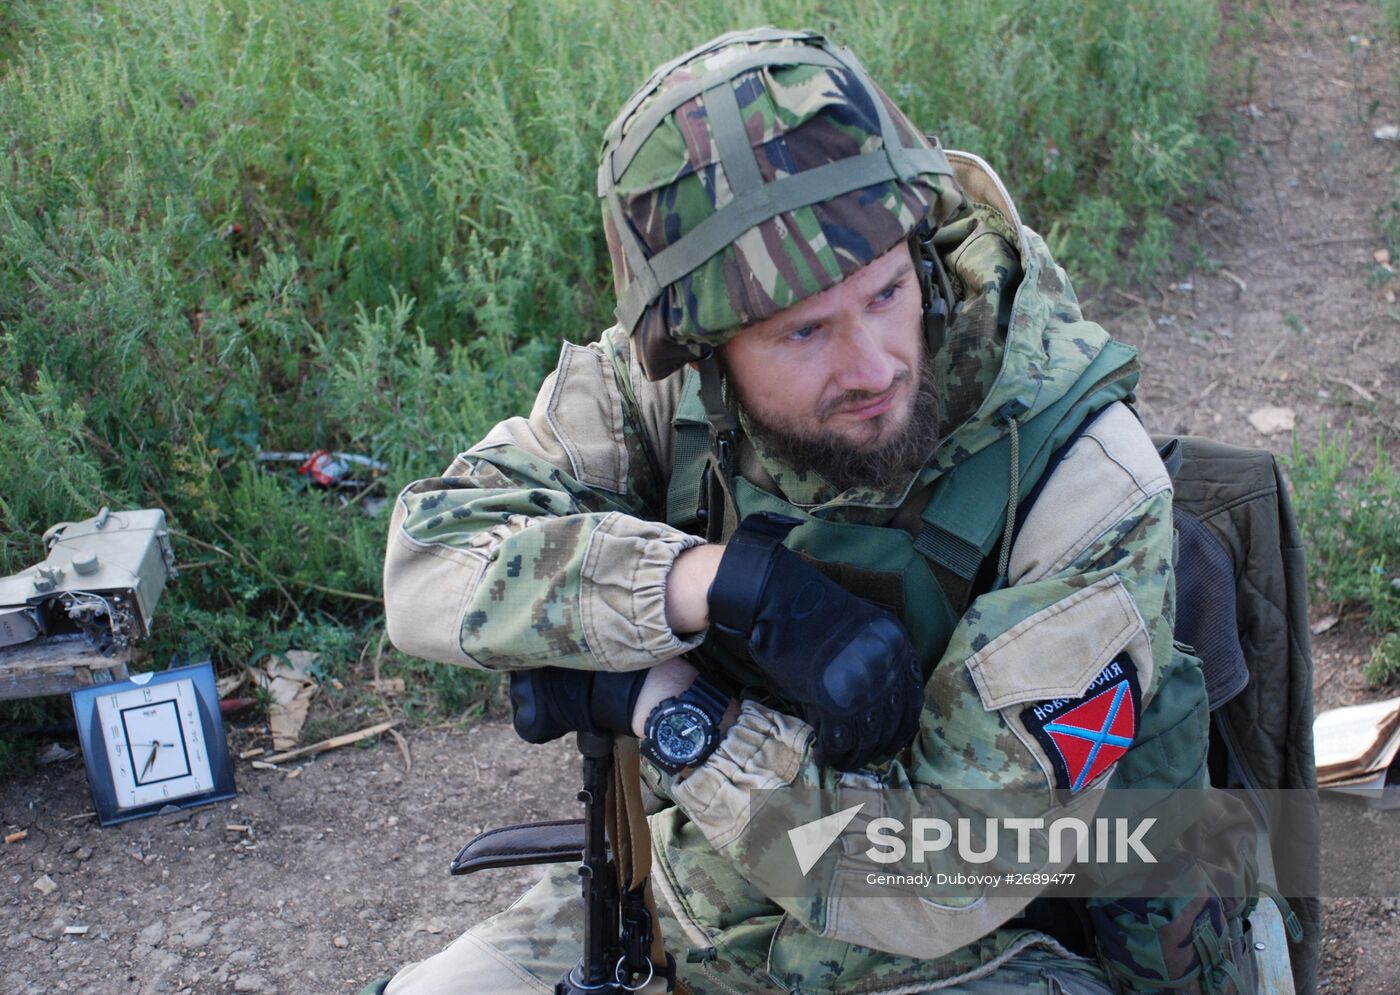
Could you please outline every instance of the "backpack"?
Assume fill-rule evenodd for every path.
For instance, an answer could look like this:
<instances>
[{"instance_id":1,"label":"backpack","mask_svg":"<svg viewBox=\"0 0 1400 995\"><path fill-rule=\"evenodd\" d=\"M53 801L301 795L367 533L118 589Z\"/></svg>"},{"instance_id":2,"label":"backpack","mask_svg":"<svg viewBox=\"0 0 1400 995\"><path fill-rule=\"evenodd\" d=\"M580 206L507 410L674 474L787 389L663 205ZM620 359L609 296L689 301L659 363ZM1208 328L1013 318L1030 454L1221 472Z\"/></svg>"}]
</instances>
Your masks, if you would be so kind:
<instances>
[{"instance_id":1,"label":"backpack","mask_svg":"<svg viewBox=\"0 0 1400 995\"><path fill-rule=\"evenodd\" d=\"M1153 437L1174 484L1174 521L1178 536L1176 639L1193 647L1203 663L1211 709L1210 762L1211 785L1254 792L1293 789L1301 799L1317 787L1312 728L1312 666L1304 547L1275 457L1269 451L1240 448L1200 437ZM1284 820L1261 805L1274 866L1290 866L1317 853L1319 840L1315 811ZM1315 896L1289 896L1287 901L1302 924L1302 939L1292 949L1291 966L1298 995L1315 993L1320 936L1320 902Z\"/></svg>"}]
</instances>

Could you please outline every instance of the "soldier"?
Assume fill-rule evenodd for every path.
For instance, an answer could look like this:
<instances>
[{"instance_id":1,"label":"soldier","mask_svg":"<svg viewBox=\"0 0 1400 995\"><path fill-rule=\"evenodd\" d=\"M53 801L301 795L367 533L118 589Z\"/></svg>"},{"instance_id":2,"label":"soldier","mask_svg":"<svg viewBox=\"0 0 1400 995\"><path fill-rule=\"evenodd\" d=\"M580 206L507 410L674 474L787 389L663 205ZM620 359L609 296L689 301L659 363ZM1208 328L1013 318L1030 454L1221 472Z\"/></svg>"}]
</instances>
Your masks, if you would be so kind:
<instances>
[{"instance_id":1,"label":"soldier","mask_svg":"<svg viewBox=\"0 0 1400 995\"><path fill-rule=\"evenodd\" d=\"M749 790L762 787L999 788L1041 799L1041 813L1092 812L1108 786L1202 787L1207 704L1198 661L1173 649L1171 482L1127 400L1139 374L1135 353L1082 318L1070 284L985 162L925 139L846 51L813 34L761 29L723 36L659 68L608 128L598 181L618 300L618 323L589 346L565 345L529 416L506 419L437 477L410 484L395 503L384 576L389 635L403 652L458 665L535 673L534 697L551 732L593 727L639 736L666 806L651 819L661 929L692 992L1247 990L1237 911L1212 893L1181 900L1084 902L1073 924L995 897L954 908L905 894L894 916L819 879L815 899L768 894L751 880ZM389 981L387 993L547 991L578 956L582 917L574 868L560 865L511 908ZM1077 707L1113 706L1093 751L1064 749ZM675 701L692 704L686 729L662 727ZM1215 947L1191 941L1208 928Z\"/></svg>"}]
</instances>

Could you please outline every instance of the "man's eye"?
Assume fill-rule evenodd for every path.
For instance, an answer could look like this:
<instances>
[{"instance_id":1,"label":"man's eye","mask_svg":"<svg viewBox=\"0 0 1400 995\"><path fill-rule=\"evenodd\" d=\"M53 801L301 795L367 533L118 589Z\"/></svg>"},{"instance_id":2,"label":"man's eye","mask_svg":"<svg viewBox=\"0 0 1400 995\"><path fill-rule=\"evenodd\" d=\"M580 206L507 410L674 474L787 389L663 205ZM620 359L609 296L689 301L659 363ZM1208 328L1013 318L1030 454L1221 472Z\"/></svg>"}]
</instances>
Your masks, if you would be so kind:
<instances>
[{"instance_id":1,"label":"man's eye","mask_svg":"<svg viewBox=\"0 0 1400 995\"><path fill-rule=\"evenodd\" d=\"M901 286L898 282L887 287L875 296L874 302L881 303L892 300L896 295Z\"/></svg>"},{"instance_id":2,"label":"man's eye","mask_svg":"<svg viewBox=\"0 0 1400 995\"><path fill-rule=\"evenodd\" d=\"M805 326L789 333L786 337L789 341L801 342L809 340L816 332L816 326Z\"/></svg>"}]
</instances>

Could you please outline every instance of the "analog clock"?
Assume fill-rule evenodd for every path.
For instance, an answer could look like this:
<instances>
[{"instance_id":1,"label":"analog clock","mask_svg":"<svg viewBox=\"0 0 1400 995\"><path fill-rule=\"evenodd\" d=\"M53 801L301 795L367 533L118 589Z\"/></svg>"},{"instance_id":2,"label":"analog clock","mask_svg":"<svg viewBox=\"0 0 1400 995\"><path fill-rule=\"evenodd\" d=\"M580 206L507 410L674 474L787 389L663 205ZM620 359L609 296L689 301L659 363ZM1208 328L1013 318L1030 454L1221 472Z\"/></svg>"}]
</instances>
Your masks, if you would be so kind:
<instances>
[{"instance_id":1,"label":"analog clock","mask_svg":"<svg viewBox=\"0 0 1400 995\"><path fill-rule=\"evenodd\" d=\"M155 812L167 805L201 804L234 795L231 766L217 705L212 668L205 664L153 674L139 674L126 681L80 689L72 693L88 775L101 822L108 824Z\"/></svg>"}]
</instances>

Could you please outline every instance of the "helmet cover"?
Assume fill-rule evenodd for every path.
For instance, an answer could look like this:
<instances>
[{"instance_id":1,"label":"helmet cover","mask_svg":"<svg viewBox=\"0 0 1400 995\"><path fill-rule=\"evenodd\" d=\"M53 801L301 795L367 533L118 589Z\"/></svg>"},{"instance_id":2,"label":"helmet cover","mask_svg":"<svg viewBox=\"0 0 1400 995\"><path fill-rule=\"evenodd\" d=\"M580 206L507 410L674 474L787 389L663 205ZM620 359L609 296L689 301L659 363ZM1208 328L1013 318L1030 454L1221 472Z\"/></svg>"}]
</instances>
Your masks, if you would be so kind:
<instances>
[{"instance_id":1,"label":"helmet cover","mask_svg":"<svg viewBox=\"0 0 1400 995\"><path fill-rule=\"evenodd\" d=\"M834 285L891 249L925 219L935 227L962 206L962 196L938 142L927 140L871 81L850 51L831 47L821 35L765 28L723 36L658 69L626 105L607 131L598 184L619 304L618 316L649 379L660 379L751 325Z\"/></svg>"}]
</instances>

